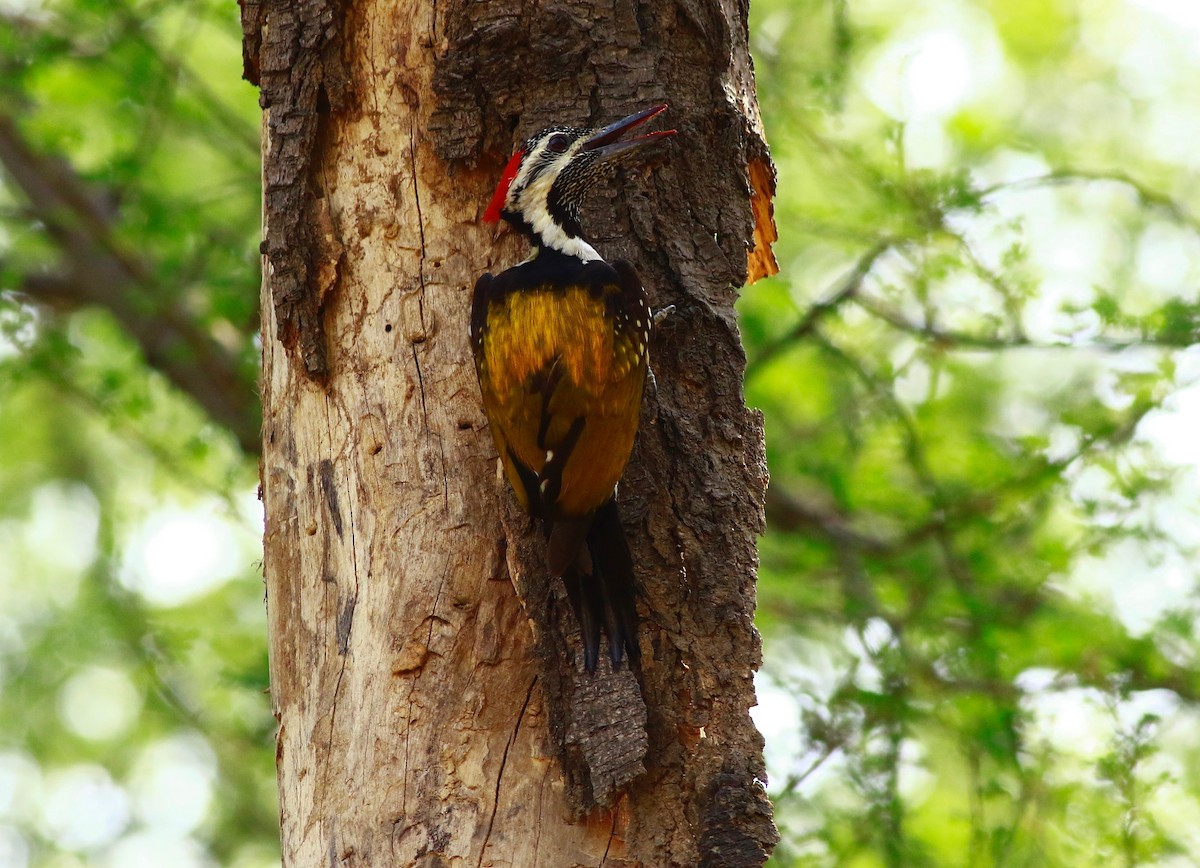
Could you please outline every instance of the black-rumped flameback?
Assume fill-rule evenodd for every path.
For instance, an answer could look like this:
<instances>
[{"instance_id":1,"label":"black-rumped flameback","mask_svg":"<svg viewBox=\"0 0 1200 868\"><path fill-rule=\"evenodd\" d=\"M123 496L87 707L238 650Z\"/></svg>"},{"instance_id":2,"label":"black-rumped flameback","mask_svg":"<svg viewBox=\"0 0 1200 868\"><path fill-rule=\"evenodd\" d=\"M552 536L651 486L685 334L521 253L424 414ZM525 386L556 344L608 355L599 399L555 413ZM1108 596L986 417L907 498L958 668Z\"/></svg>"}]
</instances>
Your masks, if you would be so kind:
<instances>
[{"instance_id":1,"label":"black-rumped flameback","mask_svg":"<svg viewBox=\"0 0 1200 868\"><path fill-rule=\"evenodd\" d=\"M578 210L585 193L648 143L674 134L673 129L622 140L623 134L667 109L659 104L598 130L551 126L530 138L510 159L483 219L489 223L504 220L527 237L533 248L527 260L494 276L485 273L475 285L472 301L471 342L486 415L506 476L522 506L545 525L550 569L563 579L583 637L585 668L592 673L598 663L601 632L607 635L611 662L639 661L634 569L613 496L633 447L648 364L648 347L653 321L645 289L633 266L622 260L606 261L582 236Z\"/></svg>"}]
</instances>

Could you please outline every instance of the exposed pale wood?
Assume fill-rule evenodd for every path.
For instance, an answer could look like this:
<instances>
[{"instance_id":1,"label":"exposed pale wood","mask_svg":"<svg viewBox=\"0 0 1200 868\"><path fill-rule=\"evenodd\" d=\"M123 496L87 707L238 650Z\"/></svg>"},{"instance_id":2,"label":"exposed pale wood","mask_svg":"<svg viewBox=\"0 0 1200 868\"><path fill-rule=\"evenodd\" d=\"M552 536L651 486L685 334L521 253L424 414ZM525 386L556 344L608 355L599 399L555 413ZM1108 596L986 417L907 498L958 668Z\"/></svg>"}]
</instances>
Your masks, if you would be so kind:
<instances>
[{"instance_id":1,"label":"exposed pale wood","mask_svg":"<svg viewBox=\"0 0 1200 868\"><path fill-rule=\"evenodd\" d=\"M274 1L248 6L247 69L259 71L267 107L266 222L268 276L263 302L265 555L286 865L760 865L774 842L758 735L748 717L759 650L753 627L755 536L761 529L765 478L760 421L741 403L742 356L732 306L745 275L754 224L746 166L766 153L747 106L744 8L727 0L643 4L564 2L533 7L510 0L342 4ZM621 500L646 594L643 671L585 680L571 666L572 628L560 595L537 570L537 540L498 479L465 338L469 289L480 270L503 268L524 254L516 238L495 244L476 221L514 139L549 121L603 121L664 98L681 136L664 164L598 196L587 222L602 253L634 259L656 303L677 305L653 346L660 389L650 396ZM742 66L731 79L721 69L731 56Z\"/></svg>"}]
</instances>

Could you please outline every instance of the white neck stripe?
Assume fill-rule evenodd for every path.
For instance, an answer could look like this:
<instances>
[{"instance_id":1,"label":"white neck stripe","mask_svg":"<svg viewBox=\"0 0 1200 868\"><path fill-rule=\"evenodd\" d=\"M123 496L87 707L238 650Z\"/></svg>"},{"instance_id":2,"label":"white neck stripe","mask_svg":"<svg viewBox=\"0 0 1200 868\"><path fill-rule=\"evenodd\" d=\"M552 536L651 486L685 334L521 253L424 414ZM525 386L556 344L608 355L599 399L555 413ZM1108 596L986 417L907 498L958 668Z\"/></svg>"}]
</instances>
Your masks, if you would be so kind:
<instances>
[{"instance_id":1,"label":"white neck stripe","mask_svg":"<svg viewBox=\"0 0 1200 868\"><path fill-rule=\"evenodd\" d=\"M531 181L527 180L533 165L540 157L545 147L526 157L526 162L510 187L509 202L505 205L510 210L521 214L543 246L553 249L587 262L602 260L600 254L582 238L569 236L550 214L546 206L553 181L578 150L580 143L557 158Z\"/></svg>"},{"instance_id":2,"label":"white neck stripe","mask_svg":"<svg viewBox=\"0 0 1200 868\"><path fill-rule=\"evenodd\" d=\"M535 235L540 239L544 246L578 258L585 262L601 260L602 258L594 248L580 237L571 237L547 214L539 214L533 226Z\"/></svg>"}]
</instances>

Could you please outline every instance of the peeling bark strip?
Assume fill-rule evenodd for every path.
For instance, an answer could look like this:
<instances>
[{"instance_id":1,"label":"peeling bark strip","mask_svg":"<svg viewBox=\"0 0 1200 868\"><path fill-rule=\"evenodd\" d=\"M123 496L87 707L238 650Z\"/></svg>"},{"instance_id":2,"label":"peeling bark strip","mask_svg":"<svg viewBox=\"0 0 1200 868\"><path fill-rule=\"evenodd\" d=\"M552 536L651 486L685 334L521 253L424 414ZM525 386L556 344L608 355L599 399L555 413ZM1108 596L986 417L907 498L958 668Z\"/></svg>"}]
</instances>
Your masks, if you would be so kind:
<instances>
[{"instance_id":1,"label":"peeling bark strip","mask_svg":"<svg viewBox=\"0 0 1200 868\"><path fill-rule=\"evenodd\" d=\"M773 177L756 114L742 0L359 0L243 1L247 73L261 82L266 113L263 347L265 567L285 866L756 866L777 840L763 786L762 743L748 716L760 651L752 620L765 473L761 420L743 407L743 359L733 306L757 239L764 270ZM509 266L525 254L517 238L496 243L477 220L515 140L549 122L604 122L656 101L668 101L678 136L663 165L601 191L585 211L591 238L605 255L634 260L656 304L678 308L653 338L659 390L648 396L634 457L621 488L621 505L643 589L642 670L585 677L572 664L578 628L541 562L544 545L500 481L466 339L469 291L479 273Z\"/></svg>"},{"instance_id":2,"label":"peeling bark strip","mask_svg":"<svg viewBox=\"0 0 1200 868\"><path fill-rule=\"evenodd\" d=\"M265 211L263 252L276 313L278 339L291 351L297 352L309 376L322 380L329 372L322 313L325 296L334 283L341 250L333 232L323 194L313 169L314 144L328 112L345 109L350 103L349 82L342 58L341 26L347 4L342 0L238 0L242 9L244 77L260 87L260 104L265 113L264 184Z\"/></svg>"},{"instance_id":3,"label":"peeling bark strip","mask_svg":"<svg viewBox=\"0 0 1200 868\"><path fill-rule=\"evenodd\" d=\"M767 153L752 159L748 167L752 191L752 208L754 216L754 243L749 254L747 282L753 283L762 278L778 273L779 267L771 247L778 238L773 216L773 202L776 180L775 170Z\"/></svg>"}]
</instances>

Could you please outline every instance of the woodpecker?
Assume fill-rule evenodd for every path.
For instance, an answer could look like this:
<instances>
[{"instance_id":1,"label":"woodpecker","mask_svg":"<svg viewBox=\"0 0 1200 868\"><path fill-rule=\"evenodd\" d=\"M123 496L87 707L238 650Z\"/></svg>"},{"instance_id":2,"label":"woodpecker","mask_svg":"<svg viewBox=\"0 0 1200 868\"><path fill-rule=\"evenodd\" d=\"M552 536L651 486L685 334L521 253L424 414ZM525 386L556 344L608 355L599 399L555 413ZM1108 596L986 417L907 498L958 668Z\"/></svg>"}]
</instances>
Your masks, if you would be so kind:
<instances>
[{"instance_id":1,"label":"woodpecker","mask_svg":"<svg viewBox=\"0 0 1200 868\"><path fill-rule=\"evenodd\" d=\"M527 259L495 276L484 273L474 286L470 327L472 348L486 415L505 474L523 508L544 525L550 570L563 580L583 637L584 665L589 674L596 670L603 630L614 669L626 655L633 664L639 661L633 563L613 495L633 447L648 364L648 347L653 321L646 291L633 265L623 260L606 261L583 237L578 213L584 194L647 144L676 133L671 129L622 140L625 134L668 108L658 104L599 129L552 126L530 137L510 158L483 218L485 223L503 220L525 236L533 247Z\"/></svg>"}]
</instances>

